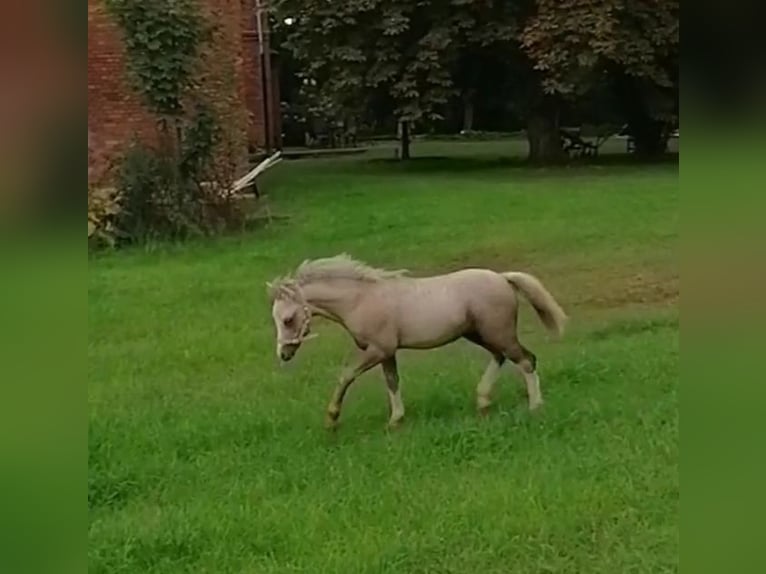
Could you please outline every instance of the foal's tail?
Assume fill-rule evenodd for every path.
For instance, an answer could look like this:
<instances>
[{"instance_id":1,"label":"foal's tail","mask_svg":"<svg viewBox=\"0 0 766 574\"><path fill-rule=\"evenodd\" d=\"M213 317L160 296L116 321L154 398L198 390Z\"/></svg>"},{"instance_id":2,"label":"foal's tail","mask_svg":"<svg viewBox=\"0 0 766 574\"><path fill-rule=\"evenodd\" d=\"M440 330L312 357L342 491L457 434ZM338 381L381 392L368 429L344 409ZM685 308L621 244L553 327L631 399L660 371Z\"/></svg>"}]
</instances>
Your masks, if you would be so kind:
<instances>
[{"instance_id":1,"label":"foal's tail","mask_svg":"<svg viewBox=\"0 0 766 574\"><path fill-rule=\"evenodd\" d=\"M567 318L566 314L551 294L535 276L521 272L506 272L501 275L512 285L522 292L533 307L546 328L557 335L562 335Z\"/></svg>"}]
</instances>

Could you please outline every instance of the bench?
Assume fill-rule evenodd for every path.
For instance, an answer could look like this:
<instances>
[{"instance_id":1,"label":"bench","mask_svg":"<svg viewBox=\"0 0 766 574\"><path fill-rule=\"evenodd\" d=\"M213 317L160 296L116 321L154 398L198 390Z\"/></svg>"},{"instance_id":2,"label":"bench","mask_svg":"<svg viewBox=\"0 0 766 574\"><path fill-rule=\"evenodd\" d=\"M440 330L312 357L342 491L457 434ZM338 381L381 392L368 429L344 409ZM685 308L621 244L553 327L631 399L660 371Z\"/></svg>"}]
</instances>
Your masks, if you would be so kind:
<instances>
[{"instance_id":1,"label":"bench","mask_svg":"<svg viewBox=\"0 0 766 574\"><path fill-rule=\"evenodd\" d=\"M598 125L591 125L586 124L577 128L561 128L560 132L562 140L562 149L571 157L593 157L597 156L600 148L603 144L620 131L620 127L608 124Z\"/></svg>"},{"instance_id":2,"label":"bench","mask_svg":"<svg viewBox=\"0 0 766 574\"><path fill-rule=\"evenodd\" d=\"M633 153L635 150L635 139L631 135L627 134L626 137L626 149L627 153ZM672 140L679 140L679 129L674 129L668 136L668 142Z\"/></svg>"}]
</instances>

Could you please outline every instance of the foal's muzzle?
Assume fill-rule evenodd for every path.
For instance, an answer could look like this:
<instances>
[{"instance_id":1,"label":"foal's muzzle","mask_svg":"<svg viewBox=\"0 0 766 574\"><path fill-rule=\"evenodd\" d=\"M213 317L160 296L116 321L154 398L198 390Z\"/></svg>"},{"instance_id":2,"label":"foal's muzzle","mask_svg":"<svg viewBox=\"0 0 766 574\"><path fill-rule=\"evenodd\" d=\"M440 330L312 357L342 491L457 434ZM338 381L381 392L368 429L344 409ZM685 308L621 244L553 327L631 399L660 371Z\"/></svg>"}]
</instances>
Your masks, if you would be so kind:
<instances>
[{"instance_id":1,"label":"foal's muzzle","mask_svg":"<svg viewBox=\"0 0 766 574\"><path fill-rule=\"evenodd\" d=\"M283 361L290 361L294 357L299 345L295 344L283 344L278 349L278 354L279 358Z\"/></svg>"},{"instance_id":2,"label":"foal's muzzle","mask_svg":"<svg viewBox=\"0 0 766 574\"><path fill-rule=\"evenodd\" d=\"M291 360L304 341L312 339L316 337L316 335L310 332L310 326L308 321L306 321L303 326L298 336L292 339L287 339L279 338L277 342L277 354L280 359L285 362Z\"/></svg>"}]
</instances>

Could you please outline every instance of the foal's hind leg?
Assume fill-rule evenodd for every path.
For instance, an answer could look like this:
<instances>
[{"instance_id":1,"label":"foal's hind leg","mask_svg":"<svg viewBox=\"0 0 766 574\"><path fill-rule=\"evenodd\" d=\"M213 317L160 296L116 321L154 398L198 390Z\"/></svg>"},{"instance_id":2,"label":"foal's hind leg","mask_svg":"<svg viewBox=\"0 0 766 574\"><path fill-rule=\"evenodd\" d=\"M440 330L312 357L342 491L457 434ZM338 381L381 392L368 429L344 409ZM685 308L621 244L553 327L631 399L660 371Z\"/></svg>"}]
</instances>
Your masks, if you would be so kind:
<instances>
[{"instance_id":1,"label":"foal's hind leg","mask_svg":"<svg viewBox=\"0 0 766 574\"><path fill-rule=\"evenodd\" d=\"M476 389L477 397L477 408L480 414L486 415L492 402L491 396L494 386L500 374L501 367L505 361L505 357L501 354L497 354L493 353L493 357L487 367Z\"/></svg>"},{"instance_id":2,"label":"foal's hind leg","mask_svg":"<svg viewBox=\"0 0 766 574\"><path fill-rule=\"evenodd\" d=\"M506 356L517 365L525 380L530 410L534 410L541 406L543 402L540 387L539 377L536 370L536 358L533 353L521 345L518 341L514 341L506 350Z\"/></svg>"},{"instance_id":3,"label":"foal's hind leg","mask_svg":"<svg viewBox=\"0 0 766 574\"><path fill-rule=\"evenodd\" d=\"M386 359L382 363L382 367L389 396L390 410L390 417L388 426L392 428L396 427L404 416L405 412L399 387L399 378L395 355Z\"/></svg>"},{"instance_id":4,"label":"foal's hind leg","mask_svg":"<svg viewBox=\"0 0 766 574\"><path fill-rule=\"evenodd\" d=\"M506 359L505 355L498 350L503 347L492 344L481 335L479 331L473 331L463 335L466 339L490 352L493 356L476 388L477 409L480 415L486 415L492 402L492 393L494 386L500 375L500 370Z\"/></svg>"}]
</instances>

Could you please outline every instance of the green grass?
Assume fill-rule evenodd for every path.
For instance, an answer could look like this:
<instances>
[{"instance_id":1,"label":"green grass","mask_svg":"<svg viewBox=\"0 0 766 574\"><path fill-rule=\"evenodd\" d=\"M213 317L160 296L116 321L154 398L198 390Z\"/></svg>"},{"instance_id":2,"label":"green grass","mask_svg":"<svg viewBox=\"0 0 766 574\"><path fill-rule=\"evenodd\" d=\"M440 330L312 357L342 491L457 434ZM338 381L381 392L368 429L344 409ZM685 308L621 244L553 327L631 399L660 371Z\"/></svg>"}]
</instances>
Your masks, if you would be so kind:
<instances>
[{"instance_id":1,"label":"green grass","mask_svg":"<svg viewBox=\"0 0 766 574\"><path fill-rule=\"evenodd\" d=\"M607 165L532 170L502 159L507 142L416 145L415 154L454 156L418 160L407 166L363 158L286 161L263 178L273 211L290 219L243 236L107 255L91 260L89 285L89 555L91 572L520 573L654 573L678 570L678 203L676 166ZM487 360L482 351L462 342L435 351L403 353L399 361L407 419L399 432L386 433L387 401L379 371L366 374L349 392L337 434L323 430L324 407L352 345L334 325L316 326L321 335L283 369L277 364L264 282L307 258L345 251L374 264L430 272L476 265L533 271L544 280L572 316L569 332L562 341L549 341L526 305L522 318L522 340L537 354L546 406L537 416L527 413L522 383L509 370L503 374L491 417L479 421L474 412L474 389Z\"/></svg>"}]
</instances>

